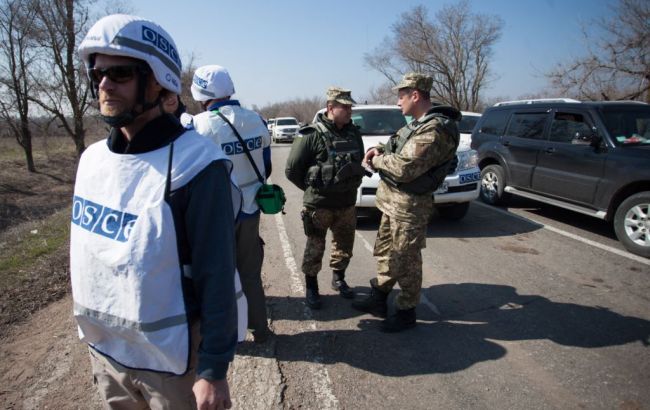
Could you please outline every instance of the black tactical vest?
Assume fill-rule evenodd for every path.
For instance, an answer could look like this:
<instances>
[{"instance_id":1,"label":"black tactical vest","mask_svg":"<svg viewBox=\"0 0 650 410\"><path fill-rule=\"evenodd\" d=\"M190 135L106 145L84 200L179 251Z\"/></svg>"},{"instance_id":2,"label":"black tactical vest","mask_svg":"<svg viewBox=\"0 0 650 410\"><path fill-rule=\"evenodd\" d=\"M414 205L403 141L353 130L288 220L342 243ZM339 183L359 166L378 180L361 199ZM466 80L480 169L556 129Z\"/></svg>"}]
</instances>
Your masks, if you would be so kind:
<instances>
[{"instance_id":1,"label":"black tactical vest","mask_svg":"<svg viewBox=\"0 0 650 410\"><path fill-rule=\"evenodd\" d=\"M324 125L318 122L312 125L316 129L328 152L327 160L323 162L321 161L308 169L306 177L306 184L311 187L319 193L325 194L350 191L357 189L364 174L364 170L360 163L361 162L360 153L362 149L356 140L346 140L339 137Z\"/></svg>"},{"instance_id":2,"label":"black tactical vest","mask_svg":"<svg viewBox=\"0 0 650 410\"><path fill-rule=\"evenodd\" d=\"M442 163L434 166L426 172L413 180L408 182L397 182L389 176L380 171L379 174L382 180L388 184L404 192L416 195L421 195L435 191L440 185L456 162L455 151L450 158L444 158ZM427 114L419 121L413 121L400 129L397 134L391 137L385 146L384 151L388 154L399 154L405 145L416 132L423 126L435 118L441 119L443 123L454 120L439 112L435 112L435 108ZM458 144L459 137L457 136L456 140Z\"/></svg>"}]
</instances>

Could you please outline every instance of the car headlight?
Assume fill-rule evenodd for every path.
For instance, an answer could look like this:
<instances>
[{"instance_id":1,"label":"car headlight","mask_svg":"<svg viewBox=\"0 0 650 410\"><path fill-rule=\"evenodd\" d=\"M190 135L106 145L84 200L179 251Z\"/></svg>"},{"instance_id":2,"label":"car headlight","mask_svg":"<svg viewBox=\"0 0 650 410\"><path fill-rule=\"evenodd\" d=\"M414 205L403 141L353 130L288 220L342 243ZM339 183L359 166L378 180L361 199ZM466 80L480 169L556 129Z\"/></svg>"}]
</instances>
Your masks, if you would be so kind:
<instances>
[{"instance_id":1,"label":"car headlight","mask_svg":"<svg viewBox=\"0 0 650 410\"><path fill-rule=\"evenodd\" d=\"M458 163L456 170L461 171L476 167L478 163L478 154L476 150L471 149L457 153Z\"/></svg>"}]
</instances>

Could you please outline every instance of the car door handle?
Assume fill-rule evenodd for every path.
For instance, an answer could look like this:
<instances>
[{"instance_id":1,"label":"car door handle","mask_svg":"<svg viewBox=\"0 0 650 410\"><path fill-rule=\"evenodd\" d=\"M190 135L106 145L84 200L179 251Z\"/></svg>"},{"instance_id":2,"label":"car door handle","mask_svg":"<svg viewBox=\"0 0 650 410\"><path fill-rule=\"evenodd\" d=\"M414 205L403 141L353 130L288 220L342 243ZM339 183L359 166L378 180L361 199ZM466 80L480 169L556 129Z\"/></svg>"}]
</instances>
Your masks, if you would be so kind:
<instances>
[{"instance_id":1,"label":"car door handle","mask_svg":"<svg viewBox=\"0 0 650 410\"><path fill-rule=\"evenodd\" d=\"M556 149L552 147L549 147L545 149L545 152L549 154L552 154L556 152Z\"/></svg>"}]
</instances>

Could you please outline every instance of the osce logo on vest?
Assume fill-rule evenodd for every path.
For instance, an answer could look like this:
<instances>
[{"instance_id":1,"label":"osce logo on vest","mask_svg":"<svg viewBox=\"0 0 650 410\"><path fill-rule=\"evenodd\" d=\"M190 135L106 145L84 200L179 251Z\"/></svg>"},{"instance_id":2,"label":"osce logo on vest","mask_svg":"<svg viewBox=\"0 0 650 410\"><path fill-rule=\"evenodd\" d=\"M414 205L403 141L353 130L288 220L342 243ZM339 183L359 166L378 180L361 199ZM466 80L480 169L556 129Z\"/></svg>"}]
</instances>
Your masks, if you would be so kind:
<instances>
[{"instance_id":1,"label":"osce logo on vest","mask_svg":"<svg viewBox=\"0 0 650 410\"><path fill-rule=\"evenodd\" d=\"M72 223L73 223L86 230L120 242L126 242L129 238L130 233L137 219L137 215L135 215L109 208L85 199L78 196L74 196L72 210Z\"/></svg>"},{"instance_id":2,"label":"osce logo on vest","mask_svg":"<svg viewBox=\"0 0 650 410\"><path fill-rule=\"evenodd\" d=\"M232 155L244 153L244 149L240 141L232 141L234 142L224 143L221 145L222 149L226 155ZM244 140L249 151L261 148L262 144L262 137L260 136Z\"/></svg>"}]
</instances>

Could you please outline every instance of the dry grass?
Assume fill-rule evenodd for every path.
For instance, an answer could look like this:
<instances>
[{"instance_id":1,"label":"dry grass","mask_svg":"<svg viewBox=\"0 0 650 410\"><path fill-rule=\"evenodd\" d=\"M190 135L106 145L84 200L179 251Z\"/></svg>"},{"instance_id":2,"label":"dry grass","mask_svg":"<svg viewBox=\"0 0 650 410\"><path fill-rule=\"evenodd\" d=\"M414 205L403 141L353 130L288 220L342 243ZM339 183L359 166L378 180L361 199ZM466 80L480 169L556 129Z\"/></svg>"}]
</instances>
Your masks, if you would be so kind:
<instances>
[{"instance_id":1,"label":"dry grass","mask_svg":"<svg viewBox=\"0 0 650 410\"><path fill-rule=\"evenodd\" d=\"M1 138L0 143L0 328L28 317L32 312L65 295L68 290L68 254L70 207L76 168L76 156L74 146L70 138L37 138L32 142L36 173L27 172L23 149L13 139Z\"/></svg>"}]
</instances>

